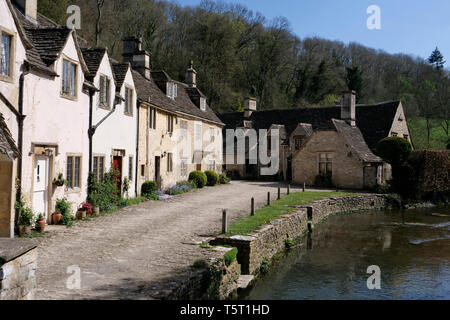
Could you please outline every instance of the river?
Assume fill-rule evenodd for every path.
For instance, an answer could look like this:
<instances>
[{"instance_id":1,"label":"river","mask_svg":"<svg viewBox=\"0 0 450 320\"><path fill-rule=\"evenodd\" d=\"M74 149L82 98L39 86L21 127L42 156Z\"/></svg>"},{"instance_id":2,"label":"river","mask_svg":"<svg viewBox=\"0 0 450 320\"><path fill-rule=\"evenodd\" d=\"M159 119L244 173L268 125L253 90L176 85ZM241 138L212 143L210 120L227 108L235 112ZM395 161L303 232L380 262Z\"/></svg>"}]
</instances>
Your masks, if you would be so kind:
<instances>
[{"instance_id":1,"label":"river","mask_svg":"<svg viewBox=\"0 0 450 320\"><path fill-rule=\"evenodd\" d=\"M250 291L243 294L242 298L252 300L305 300L309 299L330 300L352 299L361 300L384 299L450 299L450 209L421 209L404 211L374 211L363 213L332 216L315 228L312 234L303 238L273 265L270 272L258 280ZM380 271L380 289L369 290L367 283L372 274L367 273L368 266L378 266ZM376 283L372 277L370 283Z\"/></svg>"}]
</instances>

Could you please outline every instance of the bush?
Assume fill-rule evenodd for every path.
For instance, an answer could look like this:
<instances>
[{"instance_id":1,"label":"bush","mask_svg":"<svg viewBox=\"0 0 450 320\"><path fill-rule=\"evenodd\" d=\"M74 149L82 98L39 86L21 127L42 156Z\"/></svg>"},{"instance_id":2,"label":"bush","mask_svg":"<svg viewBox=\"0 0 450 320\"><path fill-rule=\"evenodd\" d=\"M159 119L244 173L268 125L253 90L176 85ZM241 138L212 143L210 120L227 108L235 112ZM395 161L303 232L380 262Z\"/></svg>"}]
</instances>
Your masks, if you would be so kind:
<instances>
[{"instance_id":1,"label":"bush","mask_svg":"<svg viewBox=\"0 0 450 320\"><path fill-rule=\"evenodd\" d=\"M118 176L118 172L111 170L105 174L102 182L98 182L94 174L90 174L88 180L89 188L90 192L87 201L94 207L99 207L101 211L106 211L113 207L115 207L119 204L120 198L120 192L118 192L115 182Z\"/></svg>"},{"instance_id":2,"label":"bush","mask_svg":"<svg viewBox=\"0 0 450 320\"><path fill-rule=\"evenodd\" d=\"M19 217L19 225L22 226L32 226L34 218L34 215L31 209L29 208L24 208L20 214Z\"/></svg>"},{"instance_id":3,"label":"bush","mask_svg":"<svg viewBox=\"0 0 450 320\"><path fill-rule=\"evenodd\" d=\"M226 265L226 266L230 266L236 259L237 258L238 250L237 248L232 248L232 250L228 251L224 256L224 261Z\"/></svg>"},{"instance_id":4,"label":"bush","mask_svg":"<svg viewBox=\"0 0 450 320\"><path fill-rule=\"evenodd\" d=\"M398 137L389 137L382 140L377 144L376 149L376 154L384 160L389 163L393 165L400 165L406 162L410 155L412 151L412 147L408 140Z\"/></svg>"},{"instance_id":5,"label":"bush","mask_svg":"<svg viewBox=\"0 0 450 320\"><path fill-rule=\"evenodd\" d=\"M207 185L210 186L214 186L218 184L219 184L220 180L219 176L216 172L209 170L205 171L205 172L207 179Z\"/></svg>"},{"instance_id":6,"label":"bush","mask_svg":"<svg viewBox=\"0 0 450 320\"><path fill-rule=\"evenodd\" d=\"M230 179L227 175L226 173L222 173L220 176L219 181L220 179L220 184L228 184L230 183Z\"/></svg>"},{"instance_id":7,"label":"bush","mask_svg":"<svg viewBox=\"0 0 450 320\"><path fill-rule=\"evenodd\" d=\"M178 195L186 193L194 189L193 184L193 183L186 181L182 181L184 182L178 182L175 186L168 189L167 192L170 195Z\"/></svg>"},{"instance_id":8,"label":"bush","mask_svg":"<svg viewBox=\"0 0 450 320\"><path fill-rule=\"evenodd\" d=\"M154 181L147 181L143 183L141 189L141 195L144 196L148 196L152 194L155 194L157 190L157 183Z\"/></svg>"},{"instance_id":9,"label":"bush","mask_svg":"<svg viewBox=\"0 0 450 320\"><path fill-rule=\"evenodd\" d=\"M227 177L228 177L232 180L239 180L241 179L241 175L239 171L237 170L227 170L226 173Z\"/></svg>"},{"instance_id":10,"label":"bush","mask_svg":"<svg viewBox=\"0 0 450 320\"><path fill-rule=\"evenodd\" d=\"M191 181L194 183L195 183L196 188L203 188L207 183L207 178L206 174L200 171L194 171L190 173L189 177L189 181Z\"/></svg>"},{"instance_id":11,"label":"bush","mask_svg":"<svg viewBox=\"0 0 450 320\"><path fill-rule=\"evenodd\" d=\"M62 198L56 200L55 210L63 215L63 216L70 215L71 207L71 203L66 200L68 199L64 198Z\"/></svg>"}]
</instances>

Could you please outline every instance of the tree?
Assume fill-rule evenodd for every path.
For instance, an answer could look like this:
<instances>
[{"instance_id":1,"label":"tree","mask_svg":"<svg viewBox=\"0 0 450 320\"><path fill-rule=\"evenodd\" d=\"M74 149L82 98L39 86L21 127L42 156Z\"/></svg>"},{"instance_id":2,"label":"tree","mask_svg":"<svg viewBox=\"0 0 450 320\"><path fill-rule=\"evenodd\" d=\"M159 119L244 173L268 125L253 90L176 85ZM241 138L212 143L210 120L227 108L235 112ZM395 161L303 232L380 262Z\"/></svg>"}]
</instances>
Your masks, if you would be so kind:
<instances>
[{"instance_id":1,"label":"tree","mask_svg":"<svg viewBox=\"0 0 450 320\"><path fill-rule=\"evenodd\" d=\"M381 140L376 146L376 154L384 160L394 166L403 165L408 159L412 151L412 147L408 140L398 137L388 137Z\"/></svg>"},{"instance_id":2,"label":"tree","mask_svg":"<svg viewBox=\"0 0 450 320\"><path fill-rule=\"evenodd\" d=\"M439 50L437 46L436 48L432 53L428 59L428 62L432 65L437 69L443 69L445 63L444 58L440 51Z\"/></svg>"},{"instance_id":3,"label":"tree","mask_svg":"<svg viewBox=\"0 0 450 320\"><path fill-rule=\"evenodd\" d=\"M362 72L359 66L354 66L356 67L349 67L345 70L347 70L346 82L349 90L353 90L356 91L357 99L358 101L362 99L363 81Z\"/></svg>"},{"instance_id":4,"label":"tree","mask_svg":"<svg viewBox=\"0 0 450 320\"><path fill-rule=\"evenodd\" d=\"M47 17L51 19L57 23L65 26L66 11L69 4L69 0L38 0L38 12Z\"/></svg>"}]
</instances>

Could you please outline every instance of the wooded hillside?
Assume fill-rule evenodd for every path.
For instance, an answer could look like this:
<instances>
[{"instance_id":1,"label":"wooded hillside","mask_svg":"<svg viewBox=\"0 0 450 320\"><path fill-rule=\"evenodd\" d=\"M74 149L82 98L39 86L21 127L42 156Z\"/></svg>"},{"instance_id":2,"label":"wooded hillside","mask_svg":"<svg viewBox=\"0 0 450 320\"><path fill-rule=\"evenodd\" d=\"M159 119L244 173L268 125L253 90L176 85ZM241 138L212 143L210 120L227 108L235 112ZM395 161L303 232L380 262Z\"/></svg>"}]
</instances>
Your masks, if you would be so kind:
<instances>
[{"instance_id":1,"label":"wooded hillside","mask_svg":"<svg viewBox=\"0 0 450 320\"><path fill-rule=\"evenodd\" d=\"M39 0L39 11L64 25L66 17L64 9L70 4L80 5L82 12L82 29L78 32L93 45L107 46L111 55L120 61L122 48L121 39L126 36L143 36L145 49L151 52L151 67L155 70L164 69L175 79L183 81L189 60L193 60L197 71L199 88L208 96L210 106L217 112L241 110L245 97L252 93L258 98L260 109L277 109L316 105L320 106L334 105L341 91L349 88L357 91L359 104L401 99L404 103L408 117L422 117L431 121L425 126L430 135L434 126L449 134L450 89L449 72L443 68L444 58L435 52L429 61L403 54L392 55L380 50L368 48L356 43L345 44L340 42L317 38L300 39L291 31L289 23L284 17L270 20L242 5L205 0L197 7L181 7L167 1L145 0Z\"/></svg>"}]
</instances>

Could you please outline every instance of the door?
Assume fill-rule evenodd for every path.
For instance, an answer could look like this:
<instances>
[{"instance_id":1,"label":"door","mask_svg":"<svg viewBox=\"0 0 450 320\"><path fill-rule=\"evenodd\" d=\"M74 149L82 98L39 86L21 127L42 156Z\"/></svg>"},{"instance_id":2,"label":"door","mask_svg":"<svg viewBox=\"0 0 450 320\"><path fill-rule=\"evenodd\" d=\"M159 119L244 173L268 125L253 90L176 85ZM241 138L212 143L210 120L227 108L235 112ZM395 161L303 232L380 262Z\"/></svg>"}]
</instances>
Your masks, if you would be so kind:
<instances>
[{"instance_id":1,"label":"door","mask_svg":"<svg viewBox=\"0 0 450 320\"><path fill-rule=\"evenodd\" d=\"M44 157L36 157L34 171L33 196L33 210L36 215L43 214L47 220L48 215L47 208L48 200L47 202L48 196L48 158Z\"/></svg>"},{"instance_id":2,"label":"door","mask_svg":"<svg viewBox=\"0 0 450 320\"><path fill-rule=\"evenodd\" d=\"M160 157L156 156L158 157L155 157L155 181L157 185L158 190L162 189L161 188L161 182L160 165Z\"/></svg>"},{"instance_id":3,"label":"door","mask_svg":"<svg viewBox=\"0 0 450 320\"><path fill-rule=\"evenodd\" d=\"M114 156L113 159L113 167L116 172L117 172L117 176L115 176L115 184L119 195L121 196L122 194L121 189L122 191L122 159L124 159L120 156Z\"/></svg>"}]
</instances>

